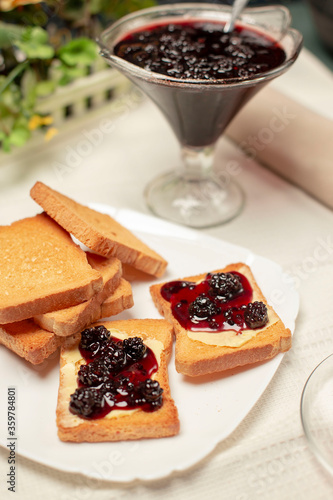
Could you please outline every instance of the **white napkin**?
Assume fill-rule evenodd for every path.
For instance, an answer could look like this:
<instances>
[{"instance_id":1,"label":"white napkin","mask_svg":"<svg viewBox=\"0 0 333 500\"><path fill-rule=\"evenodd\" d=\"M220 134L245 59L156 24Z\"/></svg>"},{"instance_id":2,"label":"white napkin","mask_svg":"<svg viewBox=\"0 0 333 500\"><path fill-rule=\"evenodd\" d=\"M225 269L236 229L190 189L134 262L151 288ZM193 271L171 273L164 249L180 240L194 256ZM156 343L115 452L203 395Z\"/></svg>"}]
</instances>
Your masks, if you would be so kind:
<instances>
[{"instance_id":1,"label":"white napkin","mask_svg":"<svg viewBox=\"0 0 333 500\"><path fill-rule=\"evenodd\" d=\"M281 93L270 87L266 87L257 94L240 112L229 126L225 133L252 157L293 183L300 187L323 203L333 209L333 121L310 110Z\"/></svg>"}]
</instances>

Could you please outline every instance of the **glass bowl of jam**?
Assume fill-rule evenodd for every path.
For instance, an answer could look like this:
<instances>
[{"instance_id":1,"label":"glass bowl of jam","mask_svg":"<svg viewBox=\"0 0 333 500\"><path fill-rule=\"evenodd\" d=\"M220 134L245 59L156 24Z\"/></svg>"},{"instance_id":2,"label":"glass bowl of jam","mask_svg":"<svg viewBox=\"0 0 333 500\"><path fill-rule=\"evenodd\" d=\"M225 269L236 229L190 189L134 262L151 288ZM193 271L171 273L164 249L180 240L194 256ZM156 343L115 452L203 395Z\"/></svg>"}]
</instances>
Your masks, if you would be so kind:
<instances>
[{"instance_id":1,"label":"glass bowl of jam","mask_svg":"<svg viewBox=\"0 0 333 500\"><path fill-rule=\"evenodd\" d=\"M305 435L312 451L325 469L333 475L333 354L322 361L314 370L309 377L303 390L301 401L301 419Z\"/></svg>"},{"instance_id":2,"label":"glass bowl of jam","mask_svg":"<svg viewBox=\"0 0 333 500\"><path fill-rule=\"evenodd\" d=\"M200 3L187 3L155 7L136 12L119 20L104 31L98 41L102 54L110 65L122 72L150 98L164 114L180 144L182 161L178 168L157 177L146 188L145 195L148 206L155 214L179 223L198 228L214 226L227 221L239 214L244 204L243 191L226 170L226 165L220 164L213 168L215 145L239 110L268 82L285 72L296 60L302 45L302 35L290 27L291 19L287 8L280 6L244 9L232 32L226 32L225 27L231 15L231 8L224 5Z\"/></svg>"}]
</instances>

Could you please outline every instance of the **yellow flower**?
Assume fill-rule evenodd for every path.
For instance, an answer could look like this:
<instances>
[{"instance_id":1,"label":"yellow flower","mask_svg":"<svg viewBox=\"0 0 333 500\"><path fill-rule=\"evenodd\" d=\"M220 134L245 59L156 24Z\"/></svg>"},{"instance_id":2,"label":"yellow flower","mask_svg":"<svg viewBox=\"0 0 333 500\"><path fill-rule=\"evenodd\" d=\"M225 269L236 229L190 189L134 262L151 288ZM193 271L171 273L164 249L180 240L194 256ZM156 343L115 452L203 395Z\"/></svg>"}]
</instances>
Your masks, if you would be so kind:
<instances>
[{"instance_id":1,"label":"yellow flower","mask_svg":"<svg viewBox=\"0 0 333 500\"><path fill-rule=\"evenodd\" d=\"M33 115L30 119L28 124L29 130L34 130L40 126L41 124L41 117L38 115Z\"/></svg>"},{"instance_id":2,"label":"yellow flower","mask_svg":"<svg viewBox=\"0 0 333 500\"><path fill-rule=\"evenodd\" d=\"M43 125L51 125L53 122L53 117L50 115L43 117L39 115L33 115L30 119L28 124L29 130L34 130L39 127Z\"/></svg>"},{"instance_id":3,"label":"yellow flower","mask_svg":"<svg viewBox=\"0 0 333 500\"><path fill-rule=\"evenodd\" d=\"M49 125L53 123L53 117L51 115L47 115L49 116L41 117L41 125Z\"/></svg>"},{"instance_id":4,"label":"yellow flower","mask_svg":"<svg viewBox=\"0 0 333 500\"><path fill-rule=\"evenodd\" d=\"M47 141L51 140L54 136L58 134L58 130L54 127L50 127L47 131L45 135L45 141Z\"/></svg>"},{"instance_id":5,"label":"yellow flower","mask_svg":"<svg viewBox=\"0 0 333 500\"><path fill-rule=\"evenodd\" d=\"M41 0L0 0L0 11L9 11L15 9L16 7L28 4L32 4L41 3Z\"/></svg>"}]
</instances>

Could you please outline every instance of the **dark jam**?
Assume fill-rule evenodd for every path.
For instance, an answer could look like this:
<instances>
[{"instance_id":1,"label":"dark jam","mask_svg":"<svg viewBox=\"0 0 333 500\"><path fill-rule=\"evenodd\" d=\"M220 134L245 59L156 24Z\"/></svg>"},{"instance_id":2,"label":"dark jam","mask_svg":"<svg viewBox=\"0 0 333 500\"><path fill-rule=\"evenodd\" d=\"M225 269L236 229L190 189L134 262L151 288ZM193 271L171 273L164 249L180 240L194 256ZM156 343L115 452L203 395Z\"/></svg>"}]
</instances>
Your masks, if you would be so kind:
<instances>
[{"instance_id":1,"label":"dark jam","mask_svg":"<svg viewBox=\"0 0 333 500\"><path fill-rule=\"evenodd\" d=\"M248 79L278 67L285 61L286 55L283 49L272 39L265 35L247 27L238 26L230 33L223 33L224 24L217 22L208 22L200 21L179 21L169 24L150 25L139 31L132 31L116 44L114 51L116 55L140 67L153 72L180 79L218 80L235 78L240 79Z\"/></svg>"},{"instance_id":2,"label":"dark jam","mask_svg":"<svg viewBox=\"0 0 333 500\"><path fill-rule=\"evenodd\" d=\"M159 73L165 75L167 79L145 78L131 71L124 71L157 105L164 114L177 138L182 146L199 148L211 146L215 143L238 112L270 79L283 71L286 55L282 48L275 41L253 29L238 26L231 34L223 33L224 24L217 22L206 22L198 20L146 26L139 31L128 32L114 47L114 54L137 66L153 72L148 76ZM273 72L269 72L274 68L280 68Z\"/></svg>"},{"instance_id":3,"label":"dark jam","mask_svg":"<svg viewBox=\"0 0 333 500\"><path fill-rule=\"evenodd\" d=\"M83 418L90 419L102 418L113 410L130 410L139 408L147 412L151 412L161 408L163 401L162 395L163 391L157 381L150 378L158 369L158 363L152 350L144 344L140 337L130 337L122 341L110 336L110 332L102 325L84 330L81 334L79 349L82 356L86 363L81 365L78 374L78 387L72 395L69 407L71 412Z\"/></svg>"},{"instance_id":4,"label":"dark jam","mask_svg":"<svg viewBox=\"0 0 333 500\"><path fill-rule=\"evenodd\" d=\"M173 315L184 329L193 331L220 332L226 330L235 330L238 335L245 329L254 329L263 327L268 321L267 306L262 302L252 302L253 292L251 285L243 274L236 272L227 273L209 273L204 280L196 284L188 281L175 281L167 283L162 287L161 292L163 298L170 302Z\"/></svg>"}]
</instances>

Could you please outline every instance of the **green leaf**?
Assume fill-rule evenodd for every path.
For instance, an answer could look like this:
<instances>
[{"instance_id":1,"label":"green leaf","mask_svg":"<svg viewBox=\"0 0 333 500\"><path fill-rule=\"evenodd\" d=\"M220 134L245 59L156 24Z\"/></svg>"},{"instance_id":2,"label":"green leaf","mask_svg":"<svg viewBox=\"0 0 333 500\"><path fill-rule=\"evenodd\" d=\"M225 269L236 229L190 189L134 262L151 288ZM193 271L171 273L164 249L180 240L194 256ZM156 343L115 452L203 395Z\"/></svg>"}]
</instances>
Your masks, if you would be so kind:
<instances>
[{"instance_id":1,"label":"green leaf","mask_svg":"<svg viewBox=\"0 0 333 500\"><path fill-rule=\"evenodd\" d=\"M64 65L61 67L62 71L62 75L59 80L58 83L60 86L64 86L70 83L76 79L86 75L88 73L87 72L86 68L78 67L68 67Z\"/></svg>"},{"instance_id":2,"label":"green leaf","mask_svg":"<svg viewBox=\"0 0 333 500\"><path fill-rule=\"evenodd\" d=\"M61 48L58 52L59 57L62 62L68 66L83 65L87 66L93 63L93 62L97 57L97 47L95 42L87 38L79 38L73 40L69 42Z\"/></svg>"},{"instance_id":3,"label":"green leaf","mask_svg":"<svg viewBox=\"0 0 333 500\"><path fill-rule=\"evenodd\" d=\"M44 81L38 82L35 88L36 95L39 97L43 97L53 93L57 85L55 81L47 80L48 81Z\"/></svg>"},{"instance_id":4,"label":"green leaf","mask_svg":"<svg viewBox=\"0 0 333 500\"><path fill-rule=\"evenodd\" d=\"M22 35L22 41L25 42L33 42L38 45L47 43L48 41L48 34L45 30L40 27L34 27L28 26L24 31Z\"/></svg>"},{"instance_id":5,"label":"green leaf","mask_svg":"<svg viewBox=\"0 0 333 500\"><path fill-rule=\"evenodd\" d=\"M25 107L32 110L34 107L36 99L36 90L37 78L35 72L30 68L24 72L21 81L21 90L23 99L22 104Z\"/></svg>"},{"instance_id":6,"label":"green leaf","mask_svg":"<svg viewBox=\"0 0 333 500\"><path fill-rule=\"evenodd\" d=\"M43 29L39 27L29 27L25 29L22 35L22 38L16 43L19 48L26 54L29 59L51 59L54 55L54 50L52 46L48 43L48 33Z\"/></svg>"},{"instance_id":7,"label":"green leaf","mask_svg":"<svg viewBox=\"0 0 333 500\"><path fill-rule=\"evenodd\" d=\"M14 68L5 79L0 80L0 96L4 91L14 80L27 66L29 64L25 61L26 62L21 63Z\"/></svg>"},{"instance_id":8,"label":"green leaf","mask_svg":"<svg viewBox=\"0 0 333 500\"><path fill-rule=\"evenodd\" d=\"M28 130L29 128L29 124L30 114L28 119L25 115L21 115L16 119L14 128L18 127L19 126L24 128ZM29 132L30 134L30 131Z\"/></svg>"},{"instance_id":9,"label":"green leaf","mask_svg":"<svg viewBox=\"0 0 333 500\"><path fill-rule=\"evenodd\" d=\"M20 147L26 143L30 136L30 132L27 128L20 126L18 126L13 129L8 138L11 145Z\"/></svg>"},{"instance_id":10,"label":"green leaf","mask_svg":"<svg viewBox=\"0 0 333 500\"><path fill-rule=\"evenodd\" d=\"M19 112L20 108L20 101L21 95L16 85L11 85L8 89L0 94L0 101L1 105L5 107L11 113L15 114ZM1 115L1 118L3 118L3 115Z\"/></svg>"},{"instance_id":11,"label":"green leaf","mask_svg":"<svg viewBox=\"0 0 333 500\"><path fill-rule=\"evenodd\" d=\"M9 137L7 135L2 141L2 150L7 153L9 153L11 150Z\"/></svg>"},{"instance_id":12,"label":"green leaf","mask_svg":"<svg viewBox=\"0 0 333 500\"><path fill-rule=\"evenodd\" d=\"M21 26L9 23L5 23L0 21L0 49L3 48L7 48L11 46L18 40L20 40L25 28Z\"/></svg>"},{"instance_id":13,"label":"green leaf","mask_svg":"<svg viewBox=\"0 0 333 500\"><path fill-rule=\"evenodd\" d=\"M15 121L15 117L13 113L7 108L3 106L2 107L0 102L0 114L1 118L0 123L0 129L1 129L5 132L7 132L11 130L13 126Z\"/></svg>"},{"instance_id":14,"label":"green leaf","mask_svg":"<svg viewBox=\"0 0 333 500\"><path fill-rule=\"evenodd\" d=\"M17 45L26 55L29 59L51 59L54 55L54 50L51 46L45 45L36 45L32 43L30 43L18 42Z\"/></svg>"}]
</instances>

